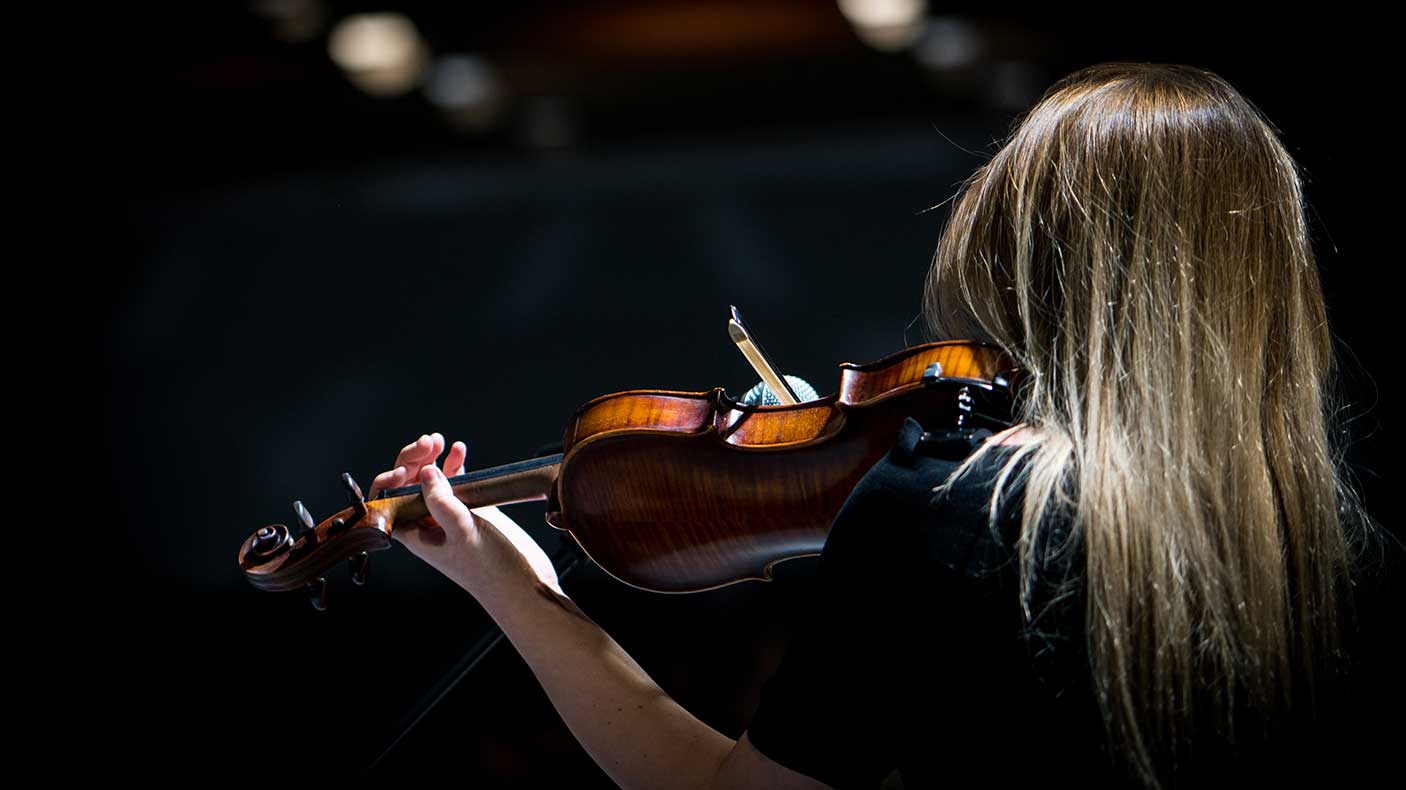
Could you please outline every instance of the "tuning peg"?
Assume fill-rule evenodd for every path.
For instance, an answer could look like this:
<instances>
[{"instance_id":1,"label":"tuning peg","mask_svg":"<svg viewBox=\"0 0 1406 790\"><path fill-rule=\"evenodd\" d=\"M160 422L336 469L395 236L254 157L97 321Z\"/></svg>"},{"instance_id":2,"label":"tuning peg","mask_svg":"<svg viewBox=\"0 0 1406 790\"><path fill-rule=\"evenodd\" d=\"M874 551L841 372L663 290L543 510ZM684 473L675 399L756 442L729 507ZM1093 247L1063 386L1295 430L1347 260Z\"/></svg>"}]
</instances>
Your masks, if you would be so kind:
<instances>
[{"instance_id":1,"label":"tuning peg","mask_svg":"<svg viewBox=\"0 0 1406 790\"><path fill-rule=\"evenodd\" d=\"M342 482L346 489L350 503L357 513L359 518L366 515L367 509L361 489L349 473L344 472L342 476Z\"/></svg>"},{"instance_id":2,"label":"tuning peg","mask_svg":"<svg viewBox=\"0 0 1406 790\"><path fill-rule=\"evenodd\" d=\"M293 506L298 522L302 528L302 533L299 537L306 536L310 543L316 543L317 538L315 521L302 503L301 501L295 501Z\"/></svg>"},{"instance_id":3,"label":"tuning peg","mask_svg":"<svg viewBox=\"0 0 1406 790\"><path fill-rule=\"evenodd\" d=\"M370 568L370 560L368 552L361 552L348 558L349 569L350 568L352 581L358 586L364 586L369 578Z\"/></svg>"},{"instance_id":4,"label":"tuning peg","mask_svg":"<svg viewBox=\"0 0 1406 790\"><path fill-rule=\"evenodd\" d=\"M326 591L327 587L325 577L319 577L305 585L311 604L316 611L326 611Z\"/></svg>"}]
</instances>

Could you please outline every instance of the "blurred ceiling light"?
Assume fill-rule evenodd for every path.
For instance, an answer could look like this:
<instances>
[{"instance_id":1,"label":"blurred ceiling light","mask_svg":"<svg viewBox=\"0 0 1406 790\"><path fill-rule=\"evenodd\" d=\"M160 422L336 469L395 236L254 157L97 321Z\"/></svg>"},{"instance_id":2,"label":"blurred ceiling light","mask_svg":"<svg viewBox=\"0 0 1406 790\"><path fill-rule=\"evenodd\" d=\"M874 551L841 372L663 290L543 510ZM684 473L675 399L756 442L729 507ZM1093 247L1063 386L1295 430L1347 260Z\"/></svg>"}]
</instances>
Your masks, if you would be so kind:
<instances>
[{"instance_id":1,"label":"blurred ceiling light","mask_svg":"<svg viewBox=\"0 0 1406 790\"><path fill-rule=\"evenodd\" d=\"M979 33L974 26L964 20L948 17L938 17L928 21L920 42L914 47L913 56L921 65L934 69L954 69L968 66L975 62L980 53L982 46Z\"/></svg>"},{"instance_id":2,"label":"blurred ceiling light","mask_svg":"<svg viewBox=\"0 0 1406 790\"><path fill-rule=\"evenodd\" d=\"M497 93L496 81L489 67L481 59L467 55L449 55L439 59L430 72L425 88L426 96L431 103L442 108L455 108L484 103L492 99Z\"/></svg>"},{"instance_id":3,"label":"blurred ceiling light","mask_svg":"<svg viewBox=\"0 0 1406 790\"><path fill-rule=\"evenodd\" d=\"M250 7L254 14L269 21L275 38L290 43L300 43L309 41L321 34L329 18L329 11L324 0L254 0Z\"/></svg>"},{"instance_id":4,"label":"blurred ceiling light","mask_svg":"<svg viewBox=\"0 0 1406 790\"><path fill-rule=\"evenodd\" d=\"M424 90L427 100L442 111L449 123L457 129L468 132L489 130L502 119L505 99L498 78L491 66L480 58L459 54L441 57L430 70Z\"/></svg>"},{"instance_id":5,"label":"blurred ceiling light","mask_svg":"<svg viewBox=\"0 0 1406 790\"><path fill-rule=\"evenodd\" d=\"M428 47L410 19L398 13L353 14L338 22L332 31L328 46L329 55L344 71L351 82L366 92L378 96L393 96L406 93L417 85L427 69L429 57Z\"/></svg>"},{"instance_id":6,"label":"blurred ceiling light","mask_svg":"<svg viewBox=\"0 0 1406 790\"><path fill-rule=\"evenodd\" d=\"M888 51L900 50L913 44L923 32L925 15L927 8L926 0L838 0L839 9L853 27L859 38L867 44L877 49Z\"/></svg>"}]
</instances>

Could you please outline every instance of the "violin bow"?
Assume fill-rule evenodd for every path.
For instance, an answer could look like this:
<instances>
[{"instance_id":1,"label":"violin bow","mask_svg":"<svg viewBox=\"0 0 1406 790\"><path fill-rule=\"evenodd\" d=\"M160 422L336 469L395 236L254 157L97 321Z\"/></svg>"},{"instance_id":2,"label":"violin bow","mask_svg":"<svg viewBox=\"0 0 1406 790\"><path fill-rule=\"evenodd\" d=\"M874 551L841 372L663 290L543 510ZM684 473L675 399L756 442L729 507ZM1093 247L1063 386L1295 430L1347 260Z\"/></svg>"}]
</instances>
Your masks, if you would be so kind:
<instances>
[{"instance_id":1,"label":"violin bow","mask_svg":"<svg viewBox=\"0 0 1406 790\"><path fill-rule=\"evenodd\" d=\"M801 400L784 377L778 373L769 358L747 328L737 307L730 304L731 316L727 324L730 337L755 371L783 405L794 405Z\"/></svg>"}]
</instances>

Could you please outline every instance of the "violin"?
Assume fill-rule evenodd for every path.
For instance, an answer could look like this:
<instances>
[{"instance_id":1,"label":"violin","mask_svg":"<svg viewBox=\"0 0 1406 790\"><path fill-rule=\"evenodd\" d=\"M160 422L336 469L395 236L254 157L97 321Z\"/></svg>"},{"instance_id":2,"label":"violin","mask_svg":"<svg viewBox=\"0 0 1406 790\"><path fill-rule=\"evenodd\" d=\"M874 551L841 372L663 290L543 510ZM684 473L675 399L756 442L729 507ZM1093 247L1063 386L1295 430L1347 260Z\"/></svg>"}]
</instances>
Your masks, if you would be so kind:
<instances>
[{"instance_id":1,"label":"violin","mask_svg":"<svg viewBox=\"0 0 1406 790\"><path fill-rule=\"evenodd\" d=\"M747 580L771 580L773 567L783 560L820 554L834 517L861 477L890 449L904 419L911 416L925 426L945 426L962 435L1009 425L1016 371L1009 358L995 347L967 341L943 341L916 346L869 364L841 364L838 392L815 400L800 401L748 335L735 309L730 331L780 400L780 405L759 405L732 398L721 387L702 392L634 390L600 396L579 407L566 425L561 453L478 470L448 479L455 496L470 508L546 500L546 523L569 534L588 558L620 582L649 591L675 593L703 591ZM418 485L386 490L368 502L349 473L342 475L351 505L319 523L297 502L298 531L277 523L258 529L239 546L238 562L246 578L258 589L270 591L308 590L319 609L327 570L349 560L354 582L365 583L370 553L389 548L394 530L429 515Z\"/></svg>"}]
</instances>

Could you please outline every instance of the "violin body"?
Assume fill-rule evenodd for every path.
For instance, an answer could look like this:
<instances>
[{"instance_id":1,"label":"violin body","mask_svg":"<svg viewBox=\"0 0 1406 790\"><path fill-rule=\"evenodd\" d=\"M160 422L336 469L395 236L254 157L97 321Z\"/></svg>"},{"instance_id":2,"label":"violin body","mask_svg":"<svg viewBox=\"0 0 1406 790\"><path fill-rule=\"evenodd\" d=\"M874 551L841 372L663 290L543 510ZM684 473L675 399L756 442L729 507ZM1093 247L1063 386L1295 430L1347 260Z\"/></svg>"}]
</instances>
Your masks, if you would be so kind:
<instances>
[{"instance_id":1,"label":"violin body","mask_svg":"<svg viewBox=\"0 0 1406 790\"><path fill-rule=\"evenodd\" d=\"M789 406L738 405L721 389L700 393L636 391L604 396L582 405L567 427L562 467L548 499L547 522L570 533L592 561L624 583L656 592L694 592L749 579L770 579L773 565L783 560L820 553L835 515L861 477L891 448L903 419L911 416L926 425L972 426L972 420L1004 421L1010 410L1000 380L1011 364L997 349L960 341L917 346L868 365L842 364L839 392L820 399ZM935 362L946 386L922 380ZM974 402L959 404L963 390Z\"/></svg>"},{"instance_id":2,"label":"violin body","mask_svg":"<svg viewBox=\"0 0 1406 790\"><path fill-rule=\"evenodd\" d=\"M820 553L834 517L861 477L889 450L907 416L926 425L965 429L1005 425L1010 416L1014 368L996 348L961 340L919 345L867 365L842 364L839 392L816 400L781 406L744 405L719 388L704 392L637 390L603 396L581 406L566 426L562 455L523 461L450 478L453 491L469 508L547 499L547 523L569 533L589 558L620 581L645 590L675 593L701 591L749 579L769 579L776 562ZM367 502L349 475L342 475L353 505L318 524L295 502L303 529L297 532L281 524L265 526L243 542L237 558L246 577L260 590L308 589L319 607L325 570L346 559L351 561L354 580L365 581L368 553L388 547L395 525L413 523L429 514L417 485L384 491Z\"/></svg>"}]
</instances>

